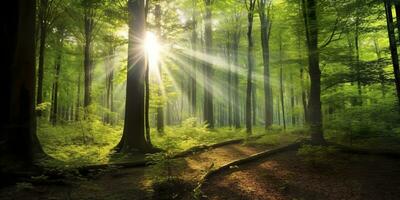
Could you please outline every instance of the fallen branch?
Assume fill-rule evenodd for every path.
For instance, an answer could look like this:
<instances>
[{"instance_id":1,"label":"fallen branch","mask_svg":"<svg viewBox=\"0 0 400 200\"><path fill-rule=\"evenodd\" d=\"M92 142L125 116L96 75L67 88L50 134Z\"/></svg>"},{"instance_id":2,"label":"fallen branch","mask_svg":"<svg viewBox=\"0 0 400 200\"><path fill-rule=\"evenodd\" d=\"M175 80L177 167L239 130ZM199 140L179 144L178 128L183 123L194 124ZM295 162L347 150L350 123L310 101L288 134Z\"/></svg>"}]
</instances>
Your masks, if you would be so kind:
<instances>
[{"instance_id":1,"label":"fallen branch","mask_svg":"<svg viewBox=\"0 0 400 200\"><path fill-rule=\"evenodd\" d=\"M236 168L240 165L246 164L255 161L266 158L266 157L274 155L278 153L279 153L291 150L295 150L299 148L305 141L303 139L302 141L296 142L292 144L274 149L270 150L263 151L259 153L257 153L245 158L236 160L226 164L222 166L215 169L213 169L209 171L203 176L198 185L196 189L201 190L201 188L211 176L222 172L229 169ZM201 195L201 192L197 193Z\"/></svg>"}]
</instances>

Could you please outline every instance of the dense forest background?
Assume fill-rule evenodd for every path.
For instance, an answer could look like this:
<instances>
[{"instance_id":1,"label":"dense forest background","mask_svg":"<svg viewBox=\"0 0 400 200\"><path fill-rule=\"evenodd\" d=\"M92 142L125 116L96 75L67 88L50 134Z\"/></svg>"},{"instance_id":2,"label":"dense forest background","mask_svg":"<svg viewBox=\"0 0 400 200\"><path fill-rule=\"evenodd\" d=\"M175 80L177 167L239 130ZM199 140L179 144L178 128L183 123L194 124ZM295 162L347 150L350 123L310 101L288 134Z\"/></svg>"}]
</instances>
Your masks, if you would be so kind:
<instances>
[{"instance_id":1,"label":"dense forest background","mask_svg":"<svg viewBox=\"0 0 400 200\"><path fill-rule=\"evenodd\" d=\"M325 144L325 138L350 143L359 138L371 138L399 134L399 101L400 97L398 47L400 35L400 6L397 1L361 0L249 0L243 1L233 0L215 1L211 0L147 1L55 0L39 0L35 2L15 4L18 12L6 19L25 19L29 9L34 9L25 23L31 26L17 27L17 34L10 36L18 40L17 48L10 44L17 51L29 51L19 48L24 37L34 50L34 68L22 73L14 68L8 68L10 77L5 79L4 89L10 97L4 113L12 113L2 118L4 128L24 124L30 146L41 149L55 159L78 164L109 162L111 151L122 152L134 149L144 152L155 152L159 149L185 149L199 144L274 132L299 132L305 135L311 135L314 143ZM4 148L12 151L16 143L6 131L1 139L12 144ZM32 107L21 109L27 99L34 99L35 114L29 114ZM13 93L20 85L30 88L29 96ZM19 65L12 58L21 59L23 54L11 52L9 56L10 66ZM27 37L35 35L32 41Z\"/></svg>"}]
</instances>

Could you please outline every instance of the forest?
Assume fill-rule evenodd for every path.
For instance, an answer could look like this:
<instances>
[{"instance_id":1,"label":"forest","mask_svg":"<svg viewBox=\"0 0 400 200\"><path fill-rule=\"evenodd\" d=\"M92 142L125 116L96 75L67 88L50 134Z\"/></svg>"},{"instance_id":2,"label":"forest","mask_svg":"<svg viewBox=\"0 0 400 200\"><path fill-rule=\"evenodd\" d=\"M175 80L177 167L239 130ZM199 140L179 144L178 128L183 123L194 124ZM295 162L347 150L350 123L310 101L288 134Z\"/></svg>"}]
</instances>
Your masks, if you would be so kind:
<instances>
[{"instance_id":1,"label":"forest","mask_svg":"<svg viewBox=\"0 0 400 200\"><path fill-rule=\"evenodd\" d=\"M208 199L212 200L297 199L400 199L400 73L399 64L400 28L400 1L396 0L13 0L2 6L3 69L0 87L3 103L0 109L0 199L68 200L75 199Z\"/></svg>"}]
</instances>

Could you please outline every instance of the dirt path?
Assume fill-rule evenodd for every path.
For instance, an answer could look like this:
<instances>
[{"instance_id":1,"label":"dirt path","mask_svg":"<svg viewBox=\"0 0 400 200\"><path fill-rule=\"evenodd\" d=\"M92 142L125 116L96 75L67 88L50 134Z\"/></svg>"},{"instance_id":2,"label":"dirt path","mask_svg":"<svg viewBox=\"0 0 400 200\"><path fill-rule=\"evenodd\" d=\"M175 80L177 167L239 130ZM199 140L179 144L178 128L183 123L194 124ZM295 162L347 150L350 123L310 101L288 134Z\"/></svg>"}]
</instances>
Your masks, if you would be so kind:
<instances>
[{"instance_id":1,"label":"dirt path","mask_svg":"<svg viewBox=\"0 0 400 200\"><path fill-rule=\"evenodd\" d=\"M23 184L16 186L5 188L0 191L0 199L28 199L33 200L37 199L44 200L48 199L54 200L63 199L123 199L150 199L152 194L151 185L151 179L149 175L152 173L151 168L145 167L143 168L119 169L115 169L102 175L97 178L79 181L75 181L66 185L51 185L35 186L32 188ZM177 160L179 168L173 168L173 174L188 181L197 182L205 172L204 170L212 166L217 167L237 159L243 158L255 153L268 149L267 147L253 147L240 144L231 144L188 156Z\"/></svg>"},{"instance_id":2,"label":"dirt path","mask_svg":"<svg viewBox=\"0 0 400 200\"><path fill-rule=\"evenodd\" d=\"M307 165L294 151L277 154L261 161L248 164L237 169L233 169L214 176L209 179L202 189L204 193L209 199L222 200L226 199L233 200L264 200L323 199L331 200L342 199L400 199L400 160L396 159L379 156L342 154L332 162L322 166L314 167Z\"/></svg>"}]
</instances>

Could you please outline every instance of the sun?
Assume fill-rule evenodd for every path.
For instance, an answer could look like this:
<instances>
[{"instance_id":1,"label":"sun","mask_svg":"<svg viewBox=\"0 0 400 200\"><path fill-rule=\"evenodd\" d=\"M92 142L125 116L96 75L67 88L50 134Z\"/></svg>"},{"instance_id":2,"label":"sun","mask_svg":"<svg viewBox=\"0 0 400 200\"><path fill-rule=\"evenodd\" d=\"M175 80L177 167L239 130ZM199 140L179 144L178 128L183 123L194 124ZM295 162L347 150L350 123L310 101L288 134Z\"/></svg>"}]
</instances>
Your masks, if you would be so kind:
<instances>
[{"instance_id":1,"label":"sun","mask_svg":"<svg viewBox=\"0 0 400 200\"><path fill-rule=\"evenodd\" d=\"M148 57L149 67L151 72L154 72L158 70L158 65L161 47L159 42L155 34L151 32L146 32L146 37L144 43L144 48L146 53L147 59Z\"/></svg>"}]
</instances>

